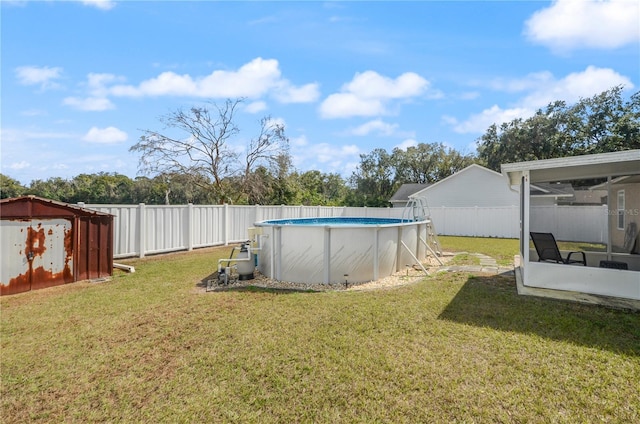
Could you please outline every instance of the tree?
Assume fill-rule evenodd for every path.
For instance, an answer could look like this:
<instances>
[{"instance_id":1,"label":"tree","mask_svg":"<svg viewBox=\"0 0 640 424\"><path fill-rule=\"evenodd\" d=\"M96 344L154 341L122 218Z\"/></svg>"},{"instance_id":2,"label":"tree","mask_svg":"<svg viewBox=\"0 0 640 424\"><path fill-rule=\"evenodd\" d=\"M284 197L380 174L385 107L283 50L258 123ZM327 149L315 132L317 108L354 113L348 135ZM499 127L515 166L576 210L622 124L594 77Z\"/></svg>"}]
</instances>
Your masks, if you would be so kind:
<instances>
[{"instance_id":1,"label":"tree","mask_svg":"<svg viewBox=\"0 0 640 424\"><path fill-rule=\"evenodd\" d=\"M26 192L26 188L18 181L10 177L0 173L0 198L4 199L9 198L17 197L22 195Z\"/></svg>"},{"instance_id":2,"label":"tree","mask_svg":"<svg viewBox=\"0 0 640 424\"><path fill-rule=\"evenodd\" d=\"M626 102L622 96L623 86L618 86L587 99L582 99L573 106L567 106L565 102L560 101L552 102L544 109L538 110L532 117L525 119L520 118L501 124L499 128L494 124L490 126L485 134L478 139L478 158L490 168L499 171L500 164L587 154L601 153L640 148L640 92L635 93Z\"/></svg>"},{"instance_id":3,"label":"tree","mask_svg":"<svg viewBox=\"0 0 640 424\"><path fill-rule=\"evenodd\" d=\"M295 200L295 204L308 205L312 205L331 206L342 205L347 193L347 188L345 182L339 174L326 174L316 170L312 170L301 173L293 173L292 178L297 184L297 190Z\"/></svg>"},{"instance_id":4,"label":"tree","mask_svg":"<svg viewBox=\"0 0 640 424\"><path fill-rule=\"evenodd\" d=\"M297 187L295 179L292 172L293 167L291 158L289 154L283 154L277 156L275 161L271 165L269 169L270 179L270 184L268 187L269 197L264 204L292 204L295 198Z\"/></svg>"},{"instance_id":5,"label":"tree","mask_svg":"<svg viewBox=\"0 0 640 424\"><path fill-rule=\"evenodd\" d=\"M31 181L29 188L25 192L25 194L29 194L48 199L64 202L73 202L74 188L71 182L65 179L58 177L53 177L46 180L41 180L39 179Z\"/></svg>"},{"instance_id":6,"label":"tree","mask_svg":"<svg viewBox=\"0 0 640 424\"><path fill-rule=\"evenodd\" d=\"M394 185L393 181L395 172L391 157L386 150L378 148L367 154L360 154L361 163L349 179L349 183L352 187L352 191L345 201L350 206L365 206L380 207L389 206L389 200L393 193L394 189Z\"/></svg>"},{"instance_id":7,"label":"tree","mask_svg":"<svg viewBox=\"0 0 640 424\"><path fill-rule=\"evenodd\" d=\"M131 194L134 183L130 178L122 174L114 173L101 172L96 174L81 174L73 178L69 184L72 192L64 201L75 203L79 202L101 204L126 204L130 203L132 198Z\"/></svg>"},{"instance_id":8,"label":"tree","mask_svg":"<svg viewBox=\"0 0 640 424\"><path fill-rule=\"evenodd\" d=\"M238 106L244 101L227 99L222 106L212 102L203 107L193 107L186 111L179 109L161 118L168 130L176 130L176 136L146 129L138 142L129 150L140 153L139 169L144 173L155 174L178 174L192 177L192 183L210 192L216 203L230 202L240 197L237 193L247 188L247 179L259 164L273 160L276 154L286 150L288 145L283 126L267 117L261 120L259 135L248 144L243 161L239 159L241 148L235 138L240 131L235 122L235 116Z\"/></svg>"},{"instance_id":9,"label":"tree","mask_svg":"<svg viewBox=\"0 0 640 424\"><path fill-rule=\"evenodd\" d=\"M474 157L470 155L464 155L452 148L448 148L441 143L435 143L429 144L421 143L416 146L409 147L405 150L397 148L392 151L392 160L395 170L394 186L398 186L404 183L420 183L420 184L437 182L470 165L475 161Z\"/></svg>"},{"instance_id":10,"label":"tree","mask_svg":"<svg viewBox=\"0 0 640 424\"><path fill-rule=\"evenodd\" d=\"M251 178L256 175L253 172L257 165L261 166L263 175L268 167L272 167L279 168L285 161L287 164L285 173L287 173L291 160L288 151L288 139L285 135L285 130L284 125L272 119L269 116L261 119L259 135L251 140L246 153L244 173L241 183L242 192L237 195L236 200L244 193L251 193L250 197L256 198L265 197L261 190L268 190L267 185L261 184L263 179Z\"/></svg>"}]
</instances>

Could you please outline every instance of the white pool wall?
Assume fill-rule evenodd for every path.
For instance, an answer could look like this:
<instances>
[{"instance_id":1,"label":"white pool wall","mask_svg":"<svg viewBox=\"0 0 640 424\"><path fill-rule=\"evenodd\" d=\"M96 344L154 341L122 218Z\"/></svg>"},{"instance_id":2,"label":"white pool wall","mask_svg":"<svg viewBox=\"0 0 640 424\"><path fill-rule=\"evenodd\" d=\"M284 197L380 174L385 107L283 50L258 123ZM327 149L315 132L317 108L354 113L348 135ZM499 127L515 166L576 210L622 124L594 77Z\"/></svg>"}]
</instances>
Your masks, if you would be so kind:
<instances>
[{"instance_id":1,"label":"white pool wall","mask_svg":"<svg viewBox=\"0 0 640 424\"><path fill-rule=\"evenodd\" d=\"M261 248L258 252L258 270L264 275L275 280L302 283L319 284L356 283L373 281L383 278L417 263L414 256L421 262L426 258L427 250L424 243L427 239L427 221L386 224L356 224L322 225L275 224L262 221L254 225L261 228L260 243Z\"/></svg>"}]
</instances>

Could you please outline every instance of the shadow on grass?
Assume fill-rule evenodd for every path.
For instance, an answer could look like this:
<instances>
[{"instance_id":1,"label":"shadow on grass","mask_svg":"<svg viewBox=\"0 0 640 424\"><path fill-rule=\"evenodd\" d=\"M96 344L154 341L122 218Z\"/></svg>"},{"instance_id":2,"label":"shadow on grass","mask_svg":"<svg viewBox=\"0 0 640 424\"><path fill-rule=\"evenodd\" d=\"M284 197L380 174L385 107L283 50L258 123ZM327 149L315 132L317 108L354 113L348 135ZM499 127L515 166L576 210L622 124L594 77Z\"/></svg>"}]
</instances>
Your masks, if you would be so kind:
<instances>
[{"instance_id":1,"label":"shadow on grass","mask_svg":"<svg viewBox=\"0 0 640 424\"><path fill-rule=\"evenodd\" d=\"M504 331L532 334L542 337L631 355L640 356L640 313L558 300L547 299L518 295L513 277L495 276L471 276L439 316L440 319Z\"/></svg>"}]
</instances>

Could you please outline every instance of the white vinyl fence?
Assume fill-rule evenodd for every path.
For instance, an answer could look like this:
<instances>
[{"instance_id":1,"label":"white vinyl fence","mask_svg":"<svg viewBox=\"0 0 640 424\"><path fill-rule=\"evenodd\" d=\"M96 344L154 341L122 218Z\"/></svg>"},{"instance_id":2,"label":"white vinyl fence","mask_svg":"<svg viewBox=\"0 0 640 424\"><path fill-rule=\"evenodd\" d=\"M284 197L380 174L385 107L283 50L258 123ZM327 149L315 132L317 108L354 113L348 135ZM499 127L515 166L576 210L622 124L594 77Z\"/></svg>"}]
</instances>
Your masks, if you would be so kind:
<instances>
[{"instance_id":1,"label":"white vinyl fence","mask_svg":"<svg viewBox=\"0 0 640 424\"><path fill-rule=\"evenodd\" d=\"M519 206L508 206L506 207L452 207L430 208L430 214L438 234L443 235L486 237L519 238L520 219L519 214ZM551 205L547 206L532 206L530 212L530 231L543 232L552 232L557 240L599 243L607 243L608 237L607 206L567 206Z\"/></svg>"},{"instance_id":2,"label":"white vinyl fence","mask_svg":"<svg viewBox=\"0 0 640 424\"><path fill-rule=\"evenodd\" d=\"M114 259L183 250L242 242L248 239L247 229L258 221L274 219L341 216L380 217L402 218L404 210L399 208L335 207L313 206L262 206L210 205L104 205L79 203L80 206L114 215ZM506 207L453 207L431 208L430 213L436 232L440 235L513 238L519 238L519 206ZM607 242L607 206L533 206L531 212L531 231L552 232L558 240L569 240L587 242Z\"/></svg>"},{"instance_id":3,"label":"white vinyl fence","mask_svg":"<svg viewBox=\"0 0 640 424\"><path fill-rule=\"evenodd\" d=\"M115 205L79 203L79 206L114 215L114 258L129 257L183 250L242 242L248 239L248 228L253 227L255 222L264 220L294 218L345 216L386 217L402 217L403 209L383 208L366 208L310 206L262 206L210 205Z\"/></svg>"},{"instance_id":4,"label":"white vinyl fence","mask_svg":"<svg viewBox=\"0 0 640 424\"><path fill-rule=\"evenodd\" d=\"M532 206L530 212L530 231L543 232L552 232L557 240L574 241L596 243L608 243L608 209L607 205L594 206L584 206L550 205L548 206Z\"/></svg>"}]
</instances>

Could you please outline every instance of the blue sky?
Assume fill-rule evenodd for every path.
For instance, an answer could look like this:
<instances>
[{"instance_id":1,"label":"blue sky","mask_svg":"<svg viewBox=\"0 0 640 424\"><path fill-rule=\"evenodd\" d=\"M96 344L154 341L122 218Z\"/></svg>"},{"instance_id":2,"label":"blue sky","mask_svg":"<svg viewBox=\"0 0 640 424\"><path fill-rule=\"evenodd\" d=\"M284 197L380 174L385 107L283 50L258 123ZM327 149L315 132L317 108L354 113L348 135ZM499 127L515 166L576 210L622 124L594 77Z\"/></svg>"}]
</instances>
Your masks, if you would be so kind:
<instances>
[{"instance_id":1,"label":"blue sky","mask_svg":"<svg viewBox=\"0 0 640 424\"><path fill-rule=\"evenodd\" d=\"M285 124L295 168L300 171L317 170L349 176L360 161L359 155L380 147L389 151L420 143L443 143L464 153L475 153L475 142L491 124L526 117L555 99L572 103L622 84L628 96L640 89L640 3L634 0L602 1L511 1L315 2L1 1L1 172L26 184L35 179L70 178L82 173L115 172L136 177L139 157L128 150L146 130L164 130L159 118L178 109L240 97L247 98L236 118L241 131L234 144L241 151L257 133L259 120L266 115Z\"/></svg>"}]
</instances>

